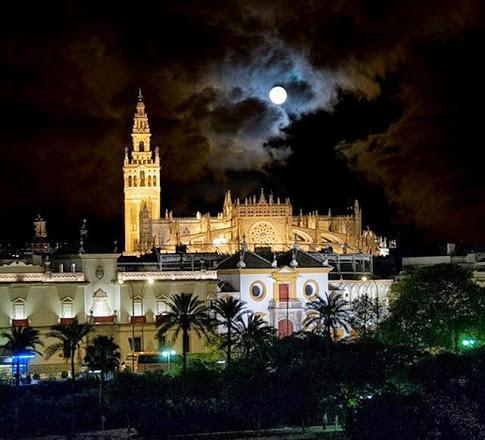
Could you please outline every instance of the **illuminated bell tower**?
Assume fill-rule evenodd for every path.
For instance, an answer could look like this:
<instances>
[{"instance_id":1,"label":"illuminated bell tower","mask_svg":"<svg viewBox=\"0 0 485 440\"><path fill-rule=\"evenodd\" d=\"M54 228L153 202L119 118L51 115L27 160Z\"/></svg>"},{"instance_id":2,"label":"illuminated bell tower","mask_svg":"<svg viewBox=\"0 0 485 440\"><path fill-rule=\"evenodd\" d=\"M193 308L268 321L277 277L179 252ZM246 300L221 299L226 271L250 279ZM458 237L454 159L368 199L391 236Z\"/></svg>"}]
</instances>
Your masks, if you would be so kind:
<instances>
[{"instance_id":1,"label":"illuminated bell tower","mask_svg":"<svg viewBox=\"0 0 485 440\"><path fill-rule=\"evenodd\" d=\"M139 254L150 250L153 246L153 239L151 225L151 220L160 219L160 162L158 146L152 151L150 144L151 134L142 94L140 89L139 91L132 133L132 149L126 148L123 168L124 180L124 206L125 228L125 254Z\"/></svg>"}]
</instances>

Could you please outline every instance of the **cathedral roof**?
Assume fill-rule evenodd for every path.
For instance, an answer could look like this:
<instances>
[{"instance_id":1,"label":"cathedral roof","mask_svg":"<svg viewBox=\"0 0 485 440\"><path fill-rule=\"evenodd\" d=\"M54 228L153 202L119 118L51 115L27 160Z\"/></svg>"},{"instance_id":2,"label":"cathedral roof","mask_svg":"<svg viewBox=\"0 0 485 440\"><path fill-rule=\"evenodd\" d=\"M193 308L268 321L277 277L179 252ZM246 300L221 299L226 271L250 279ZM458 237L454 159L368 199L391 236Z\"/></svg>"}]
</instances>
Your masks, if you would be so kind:
<instances>
[{"instance_id":1,"label":"cathedral roof","mask_svg":"<svg viewBox=\"0 0 485 440\"><path fill-rule=\"evenodd\" d=\"M251 251L247 250L242 250L231 256L221 261L218 266L218 270L223 269L255 268L260 269L268 268L268 269L272 268L271 262L267 260L259 255Z\"/></svg>"}]
</instances>

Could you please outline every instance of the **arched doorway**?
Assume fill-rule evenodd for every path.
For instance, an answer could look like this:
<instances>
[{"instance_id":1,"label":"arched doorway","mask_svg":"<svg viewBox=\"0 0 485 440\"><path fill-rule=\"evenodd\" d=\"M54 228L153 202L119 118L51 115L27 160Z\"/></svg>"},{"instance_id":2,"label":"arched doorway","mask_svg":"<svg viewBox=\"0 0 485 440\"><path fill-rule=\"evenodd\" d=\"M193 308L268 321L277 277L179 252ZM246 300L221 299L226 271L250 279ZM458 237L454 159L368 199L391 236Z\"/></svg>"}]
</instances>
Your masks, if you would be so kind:
<instances>
[{"instance_id":1,"label":"arched doorway","mask_svg":"<svg viewBox=\"0 0 485 440\"><path fill-rule=\"evenodd\" d=\"M294 329L293 322L288 319L283 319L278 322L278 335L280 338L291 335L293 333Z\"/></svg>"}]
</instances>

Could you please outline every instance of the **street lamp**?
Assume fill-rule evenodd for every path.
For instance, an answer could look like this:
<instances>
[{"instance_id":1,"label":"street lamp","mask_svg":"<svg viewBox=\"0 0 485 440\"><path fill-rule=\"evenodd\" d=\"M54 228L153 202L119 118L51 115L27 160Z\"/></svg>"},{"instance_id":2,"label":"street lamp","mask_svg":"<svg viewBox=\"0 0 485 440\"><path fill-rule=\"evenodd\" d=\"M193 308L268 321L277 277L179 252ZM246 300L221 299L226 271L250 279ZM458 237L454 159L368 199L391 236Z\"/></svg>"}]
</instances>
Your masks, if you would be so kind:
<instances>
[{"instance_id":1,"label":"street lamp","mask_svg":"<svg viewBox=\"0 0 485 440\"><path fill-rule=\"evenodd\" d=\"M170 370L171 357L176 355L176 351L172 349L173 350L165 350L161 352L162 356L163 357L167 359L168 359L168 367L167 372L171 371Z\"/></svg>"},{"instance_id":2,"label":"street lamp","mask_svg":"<svg viewBox=\"0 0 485 440\"><path fill-rule=\"evenodd\" d=\"M130 286L132 294L132 314L131 318L132 330L131 347L132 357L131 361L132 365L132 373L135 373L135 318L134 320L135 312L135 292L134 288L133 283L130 282L126 283ZM147 279L147 283L151 285L155 283L153 277L149 276ZM141 291L140 296L142 296L146 284L143 282ZM118 283L120 285L124 285L124 280L119 278Z\"/></svg>"}]
</instances>

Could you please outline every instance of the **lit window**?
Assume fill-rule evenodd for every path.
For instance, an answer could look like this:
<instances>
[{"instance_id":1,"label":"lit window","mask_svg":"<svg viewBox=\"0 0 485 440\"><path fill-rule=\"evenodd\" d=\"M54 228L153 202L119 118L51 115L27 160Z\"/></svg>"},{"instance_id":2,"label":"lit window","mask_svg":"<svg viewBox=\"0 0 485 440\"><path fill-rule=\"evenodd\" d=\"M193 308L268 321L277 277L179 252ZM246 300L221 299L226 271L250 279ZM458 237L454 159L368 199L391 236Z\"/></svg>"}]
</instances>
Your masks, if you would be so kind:
<instances>
[{"instance_id":1,"label":"lit window","mask_svg":"<svg viewBox=\"0 0 485 440\"><path fill-rule=\"evenodd\" d=\"M158 315L162 315L168 312L168 307L166 303L164 302L162 298L157 298L157 313Z\"/></svg>"},{"instance_id":2,"label":"lit window","mask_svg":"<svg viewBox=\"0 0 485 440\"><path fill-rule=\"evenodd\" d=\"M143 316L143 302L141 298L135 298L134 302L133 303L133 316Z\"/></svg>"},{"instance_id":3,"label":"lit window","mask_svg":"<svg viewBox=\"0 0 485 440\"><path fill-rule=\"evenodd\" d=\"M13 314L12 318L16 320L19 320L26 319L25 304L25 300L18 298L13 303Z\"/></svg>"},{"instance_id":4,"label":"lit window","mask_svg":"<svg viewBox=\"0 0 485 440\"><path fill-rule=\"evenodd\" d=\"M61 309L61 317L64 318L74 318L74 313L73 300L70 298L66 298L62 300Z\"/></svg>"},{"instance_id":5,"label":"lit window","mask_svg":"<svg viewBox=\"0 0 485 440\"><path fill-rule=\"evenodd\" d=\"M93 295L93 303L92 308L93 316L111 316L111 310L108 304L108 300L106 292L99 288Z\"/></svg>"}]
</instances>

